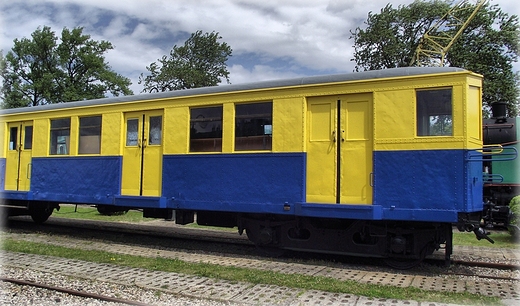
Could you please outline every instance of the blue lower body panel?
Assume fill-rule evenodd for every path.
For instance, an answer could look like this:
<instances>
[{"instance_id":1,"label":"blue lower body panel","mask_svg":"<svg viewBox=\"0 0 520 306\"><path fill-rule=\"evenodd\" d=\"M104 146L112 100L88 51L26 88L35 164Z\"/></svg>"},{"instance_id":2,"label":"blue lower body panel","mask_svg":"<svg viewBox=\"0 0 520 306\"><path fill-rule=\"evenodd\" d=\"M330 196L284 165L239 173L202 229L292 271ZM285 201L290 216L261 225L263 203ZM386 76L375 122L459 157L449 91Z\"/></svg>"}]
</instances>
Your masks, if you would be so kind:
<instances>
[{"instance_id":1,"label":"blue lower body panel","mask_svg":"<svg viewBox=\"0 0 520 306\"><path fill-rule=\"evenodd\" d=\"M374 151L374 205L383 206L383 219L397 220L447 222L457 222L459 212L473 212L482 210L482 166L481 162L469 160L469 154L474 154L474 152L462 150L423 150L419 151Z\"/></svg>"},{"instance_id":2,"label":"blue lower body panel","mask_svg":"<svg viewBox=\"0 0 520 306\"><path fill-rule=\"evenodd\" d=\"M222 154L200 155L168 155L163 158L163 197L166 197L173 208L198 209L206 210L254 212L273 212L269 207L275 206L277 211L283 211L283 203L296 203L305 201L305 171L306 159L304 153L264 153L260 154Z\"/></svg>"},{"instance_id":3,"label":"blue lower body panel","mask_svg":"<svg viewBox=\"0 0 520 306\"><path fill-rule=\"evenodd\" d=\"M477 212L482 210L482 162L470 161L470 155L476 152L461 150L418 150L414 151L374 151L374 168L373 205L326 204L306 203L306 153L202 154L164 155L162 165L162 195L158 197L121 196L122 156L116 156L32 158L31 188L30 192L2 191L3 199L48 201L71 203L105 204L130 207L239 212L244 213L263 213L311 217L374 220L390 220L440 222L457 222L459 212ZM5 168L5 158L0 164Z\"/></svg>"},{"instance_id":4,"label":"blue lower body panel","mask_svg":"<svg viewBox=\"0 0 520 306\"><path fill-rule=\"evenodd\" d=\"M50 201L54 201L66 203L78 203L113 204L114 196L120 194L121 185L122 158L117 156L104 156L100 157L63 157L41 158L32 158L31 191L34 200Z\"/></svg>"}]
</instances>

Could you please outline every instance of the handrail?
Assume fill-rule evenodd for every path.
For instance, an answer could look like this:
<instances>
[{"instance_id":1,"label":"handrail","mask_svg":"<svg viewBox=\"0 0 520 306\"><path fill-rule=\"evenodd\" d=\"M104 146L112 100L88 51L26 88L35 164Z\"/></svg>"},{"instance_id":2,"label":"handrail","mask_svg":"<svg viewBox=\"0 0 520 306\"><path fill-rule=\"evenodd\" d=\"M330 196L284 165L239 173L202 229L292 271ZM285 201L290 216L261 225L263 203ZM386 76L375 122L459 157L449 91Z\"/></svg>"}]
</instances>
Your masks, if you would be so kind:
<instances>
[{"instance_id":1,"label":"handrail","mask_svg":"<svg viewBox=\"0 0 520 306\"><path fill-rule=\"evenodd\" d=\"M483 173L483 182L486 183L501 183L504 181L504 177L503 176L499 174L495 174Z\"/></svg>"},{"instance_id":2,"label":"handrail","mask_svg":"<svg viewBox=\"0 0 520 306\"><path fill-rule=\"evenodd\" d=\"M487 145L480 149L473 150L474 152L478 152L480 154L475 154L469 153L466 160L469 161L491 161L495 162L506 161L510 161L515 160L518 156L518 150L514 147L504 147L500 145Z\"/></svg>"},{"instance_id":3,"label":"handrail","mask_svg":"<svg viewBox=\"0 0 520 306\"><path fill-rule=\"evenodd\" d=\"M489 145L484 145L482 149L479 149L475 150L483 154L500 154L502 153L504 149L502 145L500 144L493 144Z\"/></svg>"}]
</instances>

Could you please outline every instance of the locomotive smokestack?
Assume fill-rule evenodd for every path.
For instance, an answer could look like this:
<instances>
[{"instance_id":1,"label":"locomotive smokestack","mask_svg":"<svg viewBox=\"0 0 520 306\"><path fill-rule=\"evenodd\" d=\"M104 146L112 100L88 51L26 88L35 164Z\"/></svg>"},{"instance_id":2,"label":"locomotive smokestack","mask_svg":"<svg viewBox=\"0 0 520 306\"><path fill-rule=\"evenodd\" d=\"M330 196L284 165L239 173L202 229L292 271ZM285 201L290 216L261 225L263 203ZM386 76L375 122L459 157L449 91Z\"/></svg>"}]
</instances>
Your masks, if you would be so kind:
<instances>
[{"instance_id":1,"label":"locomotive smokestack","mask_svg":"<svg viewBox=\"0 0 520 306\"><path fill-rule=\"evenodd\" d=\"M507 121L507 104L504 102L496 102L491 104L492 114L492 118L495 119L495 123L502 123Z\"/></svg>"}]
</instances>

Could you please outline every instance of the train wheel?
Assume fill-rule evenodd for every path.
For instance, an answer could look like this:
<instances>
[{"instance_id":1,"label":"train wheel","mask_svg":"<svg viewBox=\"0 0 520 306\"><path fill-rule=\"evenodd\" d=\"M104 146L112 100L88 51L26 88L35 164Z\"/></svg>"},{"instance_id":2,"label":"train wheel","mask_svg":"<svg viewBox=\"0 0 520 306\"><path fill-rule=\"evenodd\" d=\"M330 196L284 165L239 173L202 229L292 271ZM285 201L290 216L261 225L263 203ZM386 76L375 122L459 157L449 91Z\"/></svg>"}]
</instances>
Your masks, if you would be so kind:
<instances>
[{"instance_id":1,"label":"train wheel","mask_svg":"<svg viewBox=\"0 0 520 306\"><path fill-rule=\"evenodd\" d=\"M34 222L38 224L41 224L48 220L52 213L54 208L50 206L46 205L47 206L39 207L36 209L31 209L30 214L31 217Z\"/></svg>"},{"instance_id":2,"label":"train wheel","mask_svg":"<svg viewBox=\"0 0 520 306\"><path fill-rule=\"evenodd\" d=\"M246 233L249 240L254 243L256 247L263 256L274 257L280 257L284 255L286 251L276 246L270 245L272 239L267 239L266 236L271 237L264 231L260 232L250 229L246 229Z\"/></svg>"},{"instance_id":3,"label":"train wheel","mask_svg":"<svg viewBox=\"0 0 520 306\"><path fill-rule=\"evenodd\" d=\"M405 270L413 268L417 266L423 261L426 256L427 245L426 247L425 245L420 252L419 256L418 258L394 257L389 257L384 259L385 263L389 266L396 269Z\"/></svg>"}]
</instances>

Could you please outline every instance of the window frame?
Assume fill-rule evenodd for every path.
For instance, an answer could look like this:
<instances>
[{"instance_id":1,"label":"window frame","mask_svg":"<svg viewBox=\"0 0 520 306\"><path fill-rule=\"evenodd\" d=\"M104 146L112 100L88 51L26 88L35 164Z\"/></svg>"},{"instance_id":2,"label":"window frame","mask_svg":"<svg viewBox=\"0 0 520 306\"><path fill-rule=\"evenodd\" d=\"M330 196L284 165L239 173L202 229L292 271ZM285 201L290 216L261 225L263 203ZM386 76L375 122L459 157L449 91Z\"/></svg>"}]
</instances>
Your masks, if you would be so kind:
<instances>
[{"instance_id":1,"label":"window frame","mask_svg":"<svg viewBox=\"0 0 520 306\"><path fill-rule=\"evenodd\" d=\"M71 129L71 124L72 122L71 117L66 117L64 118L60 118L50 119L49 130L50 140L49 151L49 155L71 155L70 149ZM53 122L57 122L60 121L68 121L68 127L57 127L53 128ZM66 137L61 141L64 141L65 149L66 150L59 152L64 148L60 146L60 150L58 150L58 137ZM53 136L53 131L68 131L67 135L55 135L56 137ZM55 140L53 142L53 137ZM52 149L55 148L55 150Z\"/></svg>"},{"instance_id":2,"label":"window frame","mask_svg":"<svg viewBox=\"0 0 520 306\"><path fill-rule=\"evenodd\" d=\"M224 115L224 108L222 103L218 105L198 106L189 108L189 147L188 149L190 153L221 153L223 150L223 137ZM211 113L209 109L213 109L217 110L216 116L206 117L204 115L205 111ZM202 134L207 134L207 137L193 137L198 135L196 134L200 134L199 136L203 136ZM211 130L208 133L208 125ZM197 130L205 132L197 132Z\"/></svg>"},{"instance_id":3,"label":"window frame","mask_svg":"<svg viewBox=\"0 0 520 306\"><path fill-rule=\"evenodd\" d=\"M416 126L415 133L417 137L454 137L454 108L453 101L454 89L451 85L450 87L422 88L415 89L415 104L416 112L415 124ZM442 98L448 97L448 95L442 96L440 100L429 100L427 94L429 93L432 98L436 92L441 95L449 90L449 101L443 101ZM425 95L421 97L423 93Z\"/></svg>"},{"instance_id":4,"label":"window frame","mask_svg":"<svg viewBox=\"0 0 520 306\"><path fill-rule=\"evenodd\" d=\"M33 142L33 136L34 130L33 125L26 125L22 128L24 129L24 133L23 148L25 150L32 150ZM27 132L30 130L30 133Z\"/></svg>"},{"instance_id":5,"label":"window frame","mask_svg":"<svg viewBox=\"0 0 520 306\"><path fill-rule=\"evenodd\" d=\"M102 129L103 115L94 115L92 116L82 116L78 118L78 155L101 154L102 134ZM97 143L95 148L95 152L83 152L82 147L82 139L84 140L86 139L82 138L86 136L98 136ZM99 118L99 125L94 125L82 126L82 119L93 119L95 118ZM93 135L82 135L82 132L86 130L92 130L94 129L99 129L99 134Z\"/></svg>"},{"instance_id":6,"label":"window frame","mask_svg":"<svg viewBox=\"0 0 520 306\"><path fill-rule=\"evenodd\" d=\"M240 152L249 151L272 151L272 137L273 115L273 101L258 101L256 102L236 103L234 110L234 151ZM247 109L239 109L248 107L261 106L263 105L269 105L269 112L249 113L242 113L247 111ZM239 122L242 120L246 120L249 119L249 122ZM245 125L239 128L239 124Z\"/></svg>"}]
</instances>

